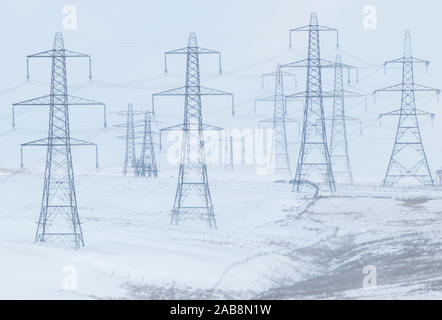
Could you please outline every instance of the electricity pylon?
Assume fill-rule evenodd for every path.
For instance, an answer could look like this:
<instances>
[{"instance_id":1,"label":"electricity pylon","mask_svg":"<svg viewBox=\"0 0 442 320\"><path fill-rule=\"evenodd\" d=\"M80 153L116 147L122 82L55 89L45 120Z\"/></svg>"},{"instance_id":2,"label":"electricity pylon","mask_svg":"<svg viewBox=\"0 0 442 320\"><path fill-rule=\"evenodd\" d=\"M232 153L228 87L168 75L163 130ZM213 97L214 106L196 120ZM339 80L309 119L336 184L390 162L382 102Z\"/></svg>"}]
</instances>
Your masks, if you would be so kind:
<instances>
[{"instance_id":1,"label":"electricity pylon","mask_svg":"<svg viewBox=\"0 0 442 320\"><path fill-rule=\"evenodd\" d=\"M184 214L193 214L206 219L210 227L216 227L215 216L209 186L205 157L202 114L201 96L206 95L234 95L223 91L208 88L200 86L200 73L199 58L201 54L215 54L219 56L220 66L220 74L221 72L221 56L220 52L199 47L195 33L190 33L189 39L187 47L171 51L165 53L165 61L166 65L165 70L167 73L167 56L171 54L183 54L187 56L186 79L186 83L184 87L178 88L155 94L153 97L158 96L185 96L184 115L184 120L182 125L174 126L176 130L179 126L183 132L179 171L178 183L172 213L171 224L178 224ZM234 109L232 103L232 114L234 114Z\"/></svg>"},{"instance_id":2,"label":"electricity pylon","mask_svg":"<svg viewBox=\"0 0 442 320\"><path fill-rule=\"evenodd\" d=\"M125 155L123 170L123 175L126 176L128 168L134 169L134 173L136 176L138 172L137 169L137 163L135 145L135 137L134 120L133 105L129 102L127 111L126 132Z\"/></svg>"},{"instance_id":3,"label":"electricity pylon","mask_svg":"<svg viewBox=\"0 0 442 320\"><path fill-rule=\"evenodd\" d=\"M138 175L143 176L148 175L150 178L151 176L158 177L158 171L155 153L154 143L153 139L152 124L151 113L146 111L145 115L143 140L140 160L138 166Z\"/></svg>"},{"instance_id":4,"label":"electricity pylon","mask_svg":"<svg viewBox=\"0 0 442 320\"><path fill-rule=\"evenodd\" d=\"M410 31L405 31L404 54L402 58L388 61L383 64L385 65L393 63L402 64L402 83L374 91L374 95L378 92L382 91L387 92L401 92L402 97L400 109L379 115L380 117L387 116L399 116L396 136L393 148L386 174L383 182L384 186L391 186L395 185L401 180L416 180L425 185L433 185L434 183L428 163L423 145L417 115L429 115L434 117L434 114L416 108L415 99L415 91L436 92L439 96L440 90L421 85L414 82L414 64L423 63L428 67L429 61L424 60L413 57L412 53L411 38Z\"/></svg>"},{"instance_id":5,"label":"electricity pylon","mask_svg":"<svg viewBox=\"0 0 442 320\"><path fill-rule=\"evenodd\" d=\"M112 127L117 128L125 128L125 134L117 137L119 139L124 139L125 145L124 157L122 174L125 176L128 174L128 170L131 169L134 175L138 177L139 171L138 160L136 156L136 145L141 143L136 141L142 140L143 136L139 134L137 135L135 130L138 128L144 128L144 120L142 121L139 120L135 121L135 116L145 115L145 112L138 111L134 110L133 104L128 102L128 106L126 111L119 111L113 113L126 117L126 121L123 123L118 123L113 125Z\"/></svg>"},{"instance_id":6,"label":"electricity pylon","mask_svg":"<svg viewBox=\"0 0 442 320\"><path fill-rule=\"evenodd\" d=\"M365 95L345 90L344 87L344 78L343 71L344 65L348 70L353 69L357 70L356 67L342 64L341 56L337 54L334 69L334 80L333 103L333 112L331 120L332 122L330 144L330 155L335 181L339 183L348 184L354 184L350 161L348 146L347 135L346 122L350 120L359 120L355 118L347 116L345 112L345 105L344 101L346 96L353 97L362 97Z\"/></svg>"},{"instance_id":7,"label":"electricity pylon","mask_svg":"<svg viewBox=\"0 0 442 320\"><path fill-rule=\"evenodd\" d=\"M305 97L303 126L300 151L299 154L293 188L299 190L301 184L305 181L315 182L321 184L325 184L330 191L335 191L335 182L327 142L324 112L321 70L324 66L324 62L329 65L334 65L334 63L322 60L320 57L320 44L319 33L322 31L332 31L338 33L337 29L327 27L318 25L317 14L312 12L309 25L290 30L290 47L291 45L291 36L292 32L305 31L309 32L308 47L308 55L307 59L283 65L284 68L291 67L300 67L307 68L307 75L306 92L289 96L288 98L294 98ZM318 128L317 124L318 120L320 124Z\"/></svg>"},{"instance_id":8,"label":"electricity pylon","mask_svg":"<svg viewBox=\"0 0 442 320\"><path fill-rule=\"evenodd\" d=\"M287 143L286 123L289 122L297 122L296 121L287 117L286 97L284 93L284 80L283 82L284 75L294 76L294 75L283 71L279 64L275 72L264 74L263 78L269 76L275 78L275 86L274 88L275 92L273 96L258 99L255 101L269 101L273 102L274 110L273 118L271 119L259 121L261 123L272 123L274 133L270 155L271 162L271 166L274 175L283 176L291 176L291 171Z\"/></svg>"},{"instance_id":9,"label":"electricity pylon","mask_svg":"<svg viewBox=\"0 0 442 320\"><path fill-rule=\"evenodd\" d=\"M74 175L72 163L71 142L69 123L69 104L72 98L67 94L66 58L90 58L90 56L65 49L62 34L56 32L53 49L32 55L27 58L51 58L52 62L51 83L51 90L50 95L26 101L26 105L49 105L49 121L48 138L38 140L38 144L47 146L46 166L41 209L35 238L35 242L43 242L50 238L59 238L72 241L76 250L85 244L78 212L74 180Z\"/></svg>"}]
</instances>

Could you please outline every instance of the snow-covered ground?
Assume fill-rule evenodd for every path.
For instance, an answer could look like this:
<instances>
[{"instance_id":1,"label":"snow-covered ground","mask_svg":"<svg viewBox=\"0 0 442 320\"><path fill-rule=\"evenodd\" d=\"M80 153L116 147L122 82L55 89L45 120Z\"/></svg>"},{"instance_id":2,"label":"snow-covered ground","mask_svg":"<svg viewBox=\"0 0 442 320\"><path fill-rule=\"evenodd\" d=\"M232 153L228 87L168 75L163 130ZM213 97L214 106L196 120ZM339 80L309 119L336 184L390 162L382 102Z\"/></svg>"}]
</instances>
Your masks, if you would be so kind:
<instances>
[{"instance_id":1,"label":"snow-covered ground","mask_svg":"<svg viewBox=\"0 0 442 320\"><path fill-rule=\"evenodd\" d=\"M442 206L442 188L391 190L365 186L341 187L335 195L321 192L316 200L301 198L291 191L291 184L274 182L271 177L257 177L219 169L209 172L218 230L212 230L202 221L186 221L177 226L169 226L170 211L176 186L176 170L161 172L159 179L123 177L117 172L92 172L76 174L76 182L80 217L83 224L86 246L77 251L55 243L33 245L33 238L39 211L43 175L36 171L2 172L0 188L0 201L3 207L0 217L0 298L38 299L133 298L147 299L168 298L280 298L284 299L317 298L442 298L441 210ZM363 288L365 266L375 266L377 275L377 288Z\"/></svg>"}]
</instances>

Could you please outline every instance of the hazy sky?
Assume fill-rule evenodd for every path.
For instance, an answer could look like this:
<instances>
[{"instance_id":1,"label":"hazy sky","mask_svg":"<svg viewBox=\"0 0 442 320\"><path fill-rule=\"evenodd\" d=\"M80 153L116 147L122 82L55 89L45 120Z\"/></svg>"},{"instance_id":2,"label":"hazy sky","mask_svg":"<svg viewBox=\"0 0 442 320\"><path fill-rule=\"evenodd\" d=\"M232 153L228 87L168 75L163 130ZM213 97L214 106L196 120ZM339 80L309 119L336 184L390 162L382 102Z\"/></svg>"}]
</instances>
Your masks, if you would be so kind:
<instances>
[{"instance_id":1,"label":"hazy sky","mask_svg":"<svg viewBox=\"0 0 442 320\"><path fill-rule=\"evenodd\" d=\"M370 92L374 89L400 83L400 69L392 68L385 74L380 67L383 61L402 56L404 29L412 30L414 56L432 61L427 75L423 67L416 67L416 82L435 87L442 87L442 64L440 40L437 35L442 26L440 15L442 4L436 1L295 1L230 0L154 1L15 1L2 1L0 15L3 48L0 54L0 100L3 107L0 113L0 145L3 155L0 166L15 169L19 164L19 143L47 136L47 111L43 108L17 115L17 131L10 132L10 103L49 93L49 61L31 61L31 84L22 85L26 78L26 55L51 48L55 31L64 32L66 48L92 54L94 83L81 89L77 86L87 81L87 63L74 61L67 66L71 93L109 103L109 112L122 110L132 101L140 111L150 107L151 93L183 85L184 81L185 61L183 57L170 58L170 74L166 77L163 73L163 52L186 46L189 31L196 31L201 46L222 51L224 76L216 76L217 60L210 57L201 58L203 85L236 93L238 117L232 120L229 116L229 99L210 99L203 105L205 122L225 127L256 128L258 120L272 116L272 105L260 105L257 117L251 113L254 97L272 93L272 83L268 83L266 89L261 88L260 73L272 71L276 64L294 61L306 56L306 34L295 34L293 51L288 51L288 29L308 24L310 13L314 9L318 14L320 24L337 28L340 32L341 53L344 62L359 66L360 84L353 83L349 89ZM364 128L361 137L358 123L349 124L349 138L351 157L356 179L378 182L383 178L394 139L397 118L385 119L381 128L376 118L377 114L392 110L400 105L400 95L378 97L376 105L370 97L367 112L360 100L347 100L348 114L362 120ZM72 136L79 138L91 138L100 143L104 167L121 166L118 156L108 156L123 151L123 141L115 139L121 132L112 129L105 133L98 132L101 128L101 112L95 108L88 110L79 108L71 111ZM439 137L442 132L442 119L437 116L432 127L430 119L421 119L423 138L432 171L442 167L442 150ZM182 122L183 100L165 98L158 102L157 114L162 127ZM77 7L78 28L74 30L63 30L63 9L67 4ZM334 35L321 34L321 53L323 58L334 59L336 52ZM373 5L377 10L377 29L365 30L363 24L363 7ZM418 96L418 107L440 115L435 96L424 94ZM294 167L297 158L299 137L295 126L290 128L291 158ZM92 162L93 152L79 150L75 164L89 166ZM29 152L29 162L44 158L44 150ZM298 89L303 91L305 71L298 70ZM300 105L292 105L290 112L298 120L301 115ZM109 118L110 124L125 120L111 112ZM324 74L324 86L330 89L332 84L330 74ZM326 103L326 114L331 114L331 100Z\"/></svg>"}]
</instances>

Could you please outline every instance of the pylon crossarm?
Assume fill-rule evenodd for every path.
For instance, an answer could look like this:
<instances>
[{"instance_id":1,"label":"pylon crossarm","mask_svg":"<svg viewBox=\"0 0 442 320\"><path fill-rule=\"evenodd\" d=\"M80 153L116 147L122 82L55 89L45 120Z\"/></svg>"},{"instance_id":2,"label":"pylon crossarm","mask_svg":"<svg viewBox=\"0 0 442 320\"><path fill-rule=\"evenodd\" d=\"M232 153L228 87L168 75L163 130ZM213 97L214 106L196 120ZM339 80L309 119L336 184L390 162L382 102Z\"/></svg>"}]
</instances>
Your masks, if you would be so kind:
<instances>
[{"instance_id":1,"label":"pylon crossarm","mask_svg":"<svg viewBox=\"0 0 442 320\"><path fill-rule=\"evenodd\" d=\"M189 49L188 47L184 47L186 48L182 48L174 50L168 51L164 53L165 55L174 54L187 54Z\"/></svg>"},{"instance_id":2,"label":"pylon crossarm","mask_svg":"<svg viewBox=\"0 0 442 320\"><path fill-rule=\"evenodd\" d=\"M35 140L25 143L24 143L20 145L21 147L30 146L47 146L48 144L48 138L44 138L36 140Z\"/></svg>"},{"instance_id":3,"label":"pylon crossarm","mask_svg":"<svg viewBox=\"0 0 442 320\"><path fill-rule=\"evenodd\" d=\"M366 97L366 94L353 91L344 89L342 90L345 96L348 97Z\"/></svg>"},{"instance_id":4,"label":"pylon crossarm","mask_svg":"<svg viewBox=\"0 0 442 320\"><path fill-rule=\"evenodd\" d=\"M338 32L338 29L324 26L320 25L313 25L309 24L311 25L306 25L304 26L291 29L290 28L290 32L306 31L310 31L311 28L317 28L319 32L320 31L334 31Z\"/></svg>"},{"instance_id":5,"label":"pylon crossarm","mask_svg":"<svg viewBox=\"0 0 442 320\"><path fill-rule=\"evenodd\" d=\"M200 94L204 96L222 96L227 95L231 96L234 94L232 93L216 89L209 88L201 86ZM186 87L179 87L181 88L177 88L164 91L155 93L151 96L184 96L186 95Z\"/></svg>"},{"instance_id":6,"label":"pylon crossarm","mask_svg":"<svg viewBox=\"0 0 442 320\"><path fill-rule=\"evenodd\" d=\"M292 29L289 30L289 39L290 49L292 46L292 33L295 32L299 32L303 31L304 32L308 32L312 30L313 29L321 32L322 31L327 31L336 32L336 39L338 49L339 47L339 33L338 29L328 27L319 25L317 24L311 24L309 25L308 25Z\"/></svg>"},{"instance_id":7,"label":"pylon crossarm","mask_svg":"<svg viewBox=\"0 0 442 320\"><path fill-rule=\"evenodd\" d=\"M68 104L71 105L101 105L101 106L105 105L105 103L96 101L89 99L75 96L69 95L68 96Z\"/></svg>"},{"instance_id":8,"label":"pylon crossarm","mask_svg":"<svg viewBox=\"0 0 442 320\"><path fill-rule=\"evenodd\" d=\"M52 50L48 50L41 52L35 54L29 55L26 56L27 59L34 58L52 58L54 56L55 50L51 49Z\"/></svg>"},{"instance_id":9,"label":"pylon crossarm","mask_svg":"<svg viewBox=\"0 0 442 320\"><path fill-rule=\"evenodd\" d=\"M220 75L222 73L222 69L221 64L222 66L222 61L221 52L209 49L198 47L184 47L186 48L182 48L166 52L165 52L164 56L165 68L165 73L169 72L168 71L167 64L167 56L173 54L183 54L187 55L191 52L197 54L214 54L218 55L219 65L219 71Z\"/></svg>"},{"instance_id":10,"label":"pylon crossarm","mask_svg":"<svg viewBox=\"0 0 442 320\"><path fill-rule=\"evenodd\" d=\"M228 95L233 96L233 94L231 93L216 89L208 88L209 87L200 86L201 91L201 95Z\"/></svg>"},{"instance_id":11,"label":"pylon crossarm","mask_svg":"<svg viewBox=\"0 0 442 320\"><path fill-rule=\"evenodd\" d=\"M186 94L186 87L179 87L181 88L177 88L164 91L153 94L152 96L185 96ZM200 94L203 95L234 95L231 93L220 90L201 86L200 89Z\"/></svg>"},{"instance_id":12,"label":"pylon crossarm","mask_svg":"<svg viewBox=\"0 0 442 320\"><path fill-rule=\"evenodd\" d=\"M440 90L440 89L430 87L422 85L415 83L414 86L414 91L423 91L432 92L436 92L437 95L439 95L441 91Z\"/></svg>"},{"instance_id":13,"label":"pylon crossarm","mask_svg":"<svg viewBox=\"0 0 442 320\"><path fill-rule=\"evenodd\" d=\"M309 59L303 59L297 61L286 64L281 65L281 68L305 68L309 66ZM336 64L335 62L323 59L319 59L318 65L322 68L333 68L337 65ZM357 67L353 67L348 65L348 68L349 67L355 68ZM343 66L347 66L347 65L343 65Z\"/></svg>"},{"instance_id":14,"label":"pylon crossarm","mask_svg":"<svg viewBox=\"0 0 442 320\"><path fill-rule=\"evenodd\" d=\"M200 47L198 47L198 54L216 54L221 55L221 52L219 51L214 50Z\"/></svg>"},{"instance_id":15,"label":"pylon crossarm","mask_svg":"<svg viewBox=\"0 0 442 320\"><path fill-rule=\"evenodd\" d=\"M434 113L428 112L424 110L418 109L416 109L416 115L421 116L431 116L429 117L434 118L436 115Z\"/></svg>"},{"instance_id":16,"label":"pylon crossarm","mask_svg":"<svg viewBox=\"0 0 442 320\"><path fill-rule=\"evenodd\" d=\"M358 67L351 65L343 63L337 63L337 62L325 59L320 59L320 62L321 68L333 68L336 66L342 66L342 68L344 68L356 70L358 69Z\"/></svg>"},{"instance_id":17,"label":"pylon crossarm","mask_svg":"<svg viewBox=\"0 0 442 320\"><path fill-rule=\"evenodd\" d=\"M12 104L13 108L15 106L23 106L34 105L32 106L39 105L50 105L50 95L46 95L44 96L43 96L27 100L19 102Z\"/></svg>"},{"instance_id":18,"label":"pylon crossarm","mask_svg":"<svg viewBox=\"0 0 442 320\"><path fill-rule=\"evenodd\" d=\"M152 94L152 111L155 112L155 97L162 96L184 96L186 88L184 87L179 87L181 88L176 88Z\"/></svg>"},{"instance_id":19,"label":"pylon crossarm","mask_svg":"<svg viewBox=\"0 0 442 320\"><path fill-rule=\"evenodd\" d=\"M262 77L273 77L277 76L277 72L275 71L271 72L263 74L262 73ZM296 75L292 73L286 71L282 71L281 74L284 76L291 76L296 77Z\"/></svg>"},{"instance_id":20,"label":"pylon crossarm","mask_svg":"<svg viewBox=\"0 0 442 320\"><path fill-rule=\"evenodd\" d=\"M21 144L20 146L22 147L39 146L46 146L50 145L54 146L59 145L64 145L67 143L59 143L61 144L54 143L50 144L49 142L49 138L44 138L40 139ZM85 141L80 139L70 138L70 143L68 143L72 146L97 146L97 144L92 142Z\"/></svg>"},{"instance_id":21,"label":"pylon crossarm","mask_svg":"<svg viewBox=\"0 0 442 320\"><path fill-rule=\"evenodd\" d=\"M414 83L408 87L407 86L403 86L403 84L399 84L387 87L373 91L373 95L374 95L379 92L392 92L413 91L420 91L435 92L440 95L440 89L438 89L422 85L415 83Z\"/></svg>"},{"instance_id":22,"label":"pylon crossarm","mask_svg":"<svg viewBox=\"0 0 442 320\"><path fill-rule=\"evenodd\" d=\"M87 106L103 106L103 120L104 128L108 127L107 126L107 109L105 103L96 101L89 99L75 96L67 95L68 105L71 106L78 106L82 105ZM12 125L15 129L15 107L20 106L51 106L51 95L47 95L39 97L19 102L12 104L13 121ZM64 98L64 95L60 95L60 98ZM56 96L58 95L53 95Z\"/></svg>"},{"instance_id":23,"label":"pylon crossarm","mask_svg":"<svg viewBox=\"0 0 442 320\"><path fill-rule=\"evenodd\" d=\"M262 88L264 88L264 79L267 77L274 77L278 76L278 72L275 71L263 74L262 75L261 79L262 81ZM297 88L297 76L294 74L289 72L283 71L281 71L281 75L284 77L293 77L295 82L295 88Z\"/></svg>"},{"instance_id":24,"label":"pylon crossarm","mask_svg":"<svg viewBox=\"0 0 442 320\"><path fill-rule=\"evenodd\" d=\"M309 59L303 59L301 60L300 60L286 64L281 65L281 68L304 68L308 66Z\"/></svg>"},{"instance_id":25,"label":"pylon crossarm","mask_svg":"<svg viewBox=\"0 0 442 320\"><path fill-rule=\"evenodd\" d=\"M184 87L178 87L180 88L176 88L160 92L156 93L152 95L153 97L160 96L178 96L185 95L185 92L186 88Z\"/></svg>"},{"instance_id":26,"label":"pylon crossarm","mask_svg":"<svg viewBox=\"0 0 442 320\"><path fill-rule=\"evenodd\" d=\"M78 52L65 49L61 50L56 50L53 49L49 50L30 55L26 56L28 59L33 58L50 58L54 57L57 53L61 52L65 53L63 55L64 57L81 58L90 58L90 55Z\"/></svg>"},{"instance_id":27,"label":"pylon crossarm","mask_svg":"<svg viewBox=\"0 0 442 320\"><path fill-rule=\"evenodd\" d=\"M388 65L389 64L394 64L396 63L401 64L406 63L410 63L410 62L414 64L421 63L425 64L426 67L428 67L430 63L430 61L422 59L420 59L412 57L408 57L406 58L402 57L402 58L395 59L384 62L384 67Z\"/></svg>"},{"instance_id":28,"label":"pylon crossarm","mask_svg":"<svg viewBox=\"0 0 442 320\"><path fill-rule=\"evenodd\" d=\"M66 141L64 141L60 143L55 142L49 143L49 138L43 138L41 139L40 139L21 144L21 157L20 164L21 168L24 168L24 157L23 148L26 147L47 147L62 146L66 146ZM98 170L99 165L98 164L98 146L96 143L90 142L84 140L72 138L68 139L70 140L69 145L72 146L94 146L96 151L95 152L95 165Z\"/></svg>"},{"instance_id":29,"label":"pylon crossarm","mask_svg":"<svg viewBox=\"0 0 442 320\"><path fill-rule=\"evenodd\" d=\"M72 145L79 146L81 145L86 146L95 146L98 144L84 140L74 138L70 138L71 142L70 144Z\"/></svg>"},{"instance_id":30,"label":"pylon crossarm","mask_svg":"<svg viewBox=\"0 0 442 320\"><path fill-rule=\"evenodd\" d=\"M51 95L47 95L39 97L19 102L13 104L13 106L26 106L30 105L34 106L39 105L48 106L46 105L51 105ZM105 103L92 100L84 98L68 95L67 97L68 99L68 105L98 105L103 106L106 104ZM64 95L59 95L60 97L64 97ZM53 95L56 96L58 95Z\"/></svg>"},{"instance_id":31,"label":"pylon crossarm","mask_svg":"<svg viewBox=\"0 0 442 320\"><path fill-rule=\"evenodd\" d=\"M399 110L395 110L390 112L380 114L378 117L381 118L385 116L397 116L401 114L401 109L397 109Z\"/></svg>"},{"instance_id":32,"label":"pylon crossarm","mask_svg":"<svg viewBox=\"0 0 442 320\"><path fill-rule=\"evenodd\" d=\"M221 96L226 95L231 96L232 102L232 115L236 114L235 113L234 102L234 95L231 93L216 89L200 86L200 91L199 95L204 96ZM153 94L152 97L152 106L153 112L155 109L155 97L162 96L185 96L186 94L186 87L179 87L181 88L176 88Z\"/></svg>"},{"instance_id":33,"label":"pylon crossarm","mask_svg":"<svg viewBox=\"0 0 442 320\"><path fill-rule=\"evenodd\" d=\"M408 115L427 116L435 117L435 114L433 113L428 112L424 110L417 109L413 109L412 112L408 113L406 111L399 109L389 112L385 113L383 113L379 115L380 118L384 116L391 116Z\"/></svg>"},{"instance_id":34,"label":"pylon crossarm","mask_svg":"<svg viewBox=\"0 0 442 320\"><path fill-rule=\"evenodd\" d=\"M74 51L65 49L64 51L65 53L65 57L74 58L90 58L90 55Z\"/></svg>"},{"instance_id":35,"label":"pylon crossarm","mask_svg":"<svg viewBox=\"0 0 442 320\"><path fill-rule=\"evenodd\" d=\"M372 94L374 96L379 92L402 92L403 86L402 84L398 84L396 85L395 85L387 87L380 89L374 90Z\"/></svg>"},{"instance_id":36,"label":"pylon crossarm","mask_svg":"<svg viewBox=\"0 0 442 320\"><path fill-rule=\"evenodd\" d=\"M312 97L332 98L336 97L335 93L332 91L321 91L321 93L317 92L315 93L303 91L304 92L299 92L291 95L285 96L286 100L295 100L303 98Z\"/></svg>"},{"instance_id":37,"label":"pylon crossarm","mask_svg":"<svg viewBox=\"0 0 442 320\"><path fill-rule=\"evenodd\" d=\"M166 52L165 51L165 55L174 54L188 54L189 50L194 48L190 47L184 47L186 48L182 48ZM222 54L218 51L200 47L196 47L195 49L199 50L198 51L198 54Z\"/></svg>"},{"instance_id":38,"label":"pylon crossarm","mask_svg":"<svg viewBox=\"0 0 442 320\"><path fill-rule=\"evenodd\" d=\"M89 77L90 81L92 79L92 75L91 68L92 68L91 61L91 57L90 55L74 51L64 49L58 50L53 49L49 50L27 56L27 80L31 79L30 78L29 74L29 59L36 58L53 58L60 55L58 54L62 51L64 59L65 58L88 58L89 60Z\"/></svg>"}]
</instances>

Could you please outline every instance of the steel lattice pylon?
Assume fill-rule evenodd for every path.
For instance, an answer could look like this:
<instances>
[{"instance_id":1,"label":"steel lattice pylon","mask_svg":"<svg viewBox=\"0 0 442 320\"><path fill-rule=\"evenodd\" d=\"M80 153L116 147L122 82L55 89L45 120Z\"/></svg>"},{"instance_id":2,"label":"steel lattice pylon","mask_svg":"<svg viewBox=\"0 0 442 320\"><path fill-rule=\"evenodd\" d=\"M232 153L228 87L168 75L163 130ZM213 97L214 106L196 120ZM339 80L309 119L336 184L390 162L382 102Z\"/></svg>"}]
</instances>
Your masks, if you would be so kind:
<instances>
[{"instance_id":1,"label":"steel lattice pylon","mask_svg":"<svg viewBox=\"0 0 442 320\"><path fill-rule=\"evenodd\" d=\"M70 97L67 92L66 58L70 57L74 58L85 57L91 59L88 55L66 50L64 46L62 34L56 32L53 49L29 56L27 58L51 58L52 62L51 83L51 95L27 101L29 105L36 105L40 104L49 105L49 124L48 137L45 144L41 143L45 138L38 141L39 145L47 145L47 151L45 175L41 209L34 241L46 241L49 237L64 238L73 242L75 249L85 245L78 211L73 172L69 123L69 103Z\"/></svg>"},{"instance_id":2,"label":"steel lattice pylon","mask_svg":"<svg viewBox=\"0 0 442 320\"><path fill-rule=\"evenodd\" d=\"M290 175L290 164L287 147L286 124L285 114L286 114L285 98L283 90L283 77L280 65L277 68L275 79L275 89L274 112L274 119L273 123L274 137L272 145L272 152L271 159L274 159L274 165L275 173L282 173L286 172Z\"/></svg>"},{"instance_id":3,"label":"steel lattice pylon","mask_svg":"<svg viewBox=\"0 0 442 320\"><path fill-rule=\"evenodd\" d=\"M140 176L144 176L148 175L150 178L151 176L158 177L158 170L156 160L154 144L153 138L151 112L145 112L144 130L140 162L138 166L138 173Z\"/></svg>"},{"instance_id":4,"label":"steel lattice pylon","mask_svg":"<svg viewBox=\"0 0 442 320\"><path fill-rule=\"evenodd\" d=\"M277 176L285 177L291 175L291 171L287 143L287 138L286 123L289 122L297 122L296 121L287 117L286 96L284 93L284 76L294 76L293 74L283 71L281 65L277 65L276 71L262 75L264 77L273 77L275 82L274 88L275 92L273 96L266 97L255 100L255 113L256 111L256 102L261 101L265 101L272 102L274 108L273 117L270 119L259 121L260 127L262 123L271 123L274 134L271 150L271 168L273 169L273 173Z\"/></svg>"},{"instance_id":5,"label":"steel lattice pylon","mask_svg":"<svg viewBox=\"0 0 442 320\"><path fill-rule=\"evenodd\" d=\"M289 99L293 98L305 97L303 124L301 143L294 182L294 187L299 191L301 185L305 180L323 185L325 184L329 190L335 191L335 184L327 142L323 100L323 92L322 88L321 71L325 64L334 66L333 62L322 61L320 57L320 44L319 33L322 31L332 31L337 32L336 29L318 25L317 14L312 12L309 25L290 30L290 45L291 43L291 33L297 31L305 31L309 33L308 44L308 55L307 59L281 66L284 67L307 67L307 74L306 89L305 93L292 95L288 96Z\"/></svg>"},{"instance_id":6,"label":"steel lattice pylon","mask_svg":"<svg viewBox=\"0 0 442 320\"><path fill-rule=\"evenodd\" d=\"M402 64L402 83L392 86L374 91L373 95L380 91L389 92L402 92L401 109L379 115L382 117L388 115L399 116L396 136L393 148L386 174L383 182L384 186L391 186L396 184L401 180L405 180L414 179L425 185L431 185L434 183L428 163L423 145L417 115L429 115L433 117L435 115L425 111L417 109L415 103L415 91L433 91L439 94L440 90L421 85L414 82L414 64L419 63L423 63L428 67L429 61L418 59L412 56L411 38L410 31L405 31L404 56L398 59L387 61L384 65L392 63L397 63Z\"/></svg>"},{"instance_id":7,"label":"steel lattice pylon","mask_svg":"<svg viewBox=\"0 0 442 320\"><path fill-rule=\"evenodd\" d=\"M334 82L333 112L332 117L332 123L330 145L330 155L333 168L334 177L338 183L354 184L349 155L346 126L347 117L345 111L344 96L345 98L344 85L343 68L341 56L337 54L335 63Z\"/></svg>"},{"instance_id":8,"label":"steel lattice pylon","mask_svg":"<svg viewBox=\"0 0 442 320\"><path fill-rule=\"evenodd\" d=\"M171 54L183 54L187 56L186 73L186 86L162 92L153 95L153 98L157 96L185 96L184 115L184 119L183 124L161 130L166 131L181 129L183 132L179 171L178 182L171 219L171 224L177 224L181 220L183 215L195 215L207 220L209 226L216 228L216 224L212 201L209 186L205 157L203 132L212 126L204 125L202 121L202 114L201 97L204 95L214 96L223 95L228 95L232 96L232 115L234 115L233 100L233 94L215 89L206 88L200 85L200 77L199 56L202 54L216 54L220 57L219 61L222 62L220 52L199 47L195 33L191 33L189 37L188 46L177 50L166 52L165 57ZM166 62L166 73L167 71L167 59ZM221 63L220 64L220 74L221 72Z\"/></svg>"},{"instance_id":9,"label":"steel lattice pylon","mask_svg":"<svg viewBox=\"0 0 442 320\"><path fill-rule=\"evenodd\" d=\"M135 145L135 139L134 118L133 105L129 102L127 111L126 130L125 156L123 170L123 175L126 176L127 174L128 168L132 168L134 170L134 174L137 175L138 171L137 170L137 165Z\"/></svg>"}]
</instances>

